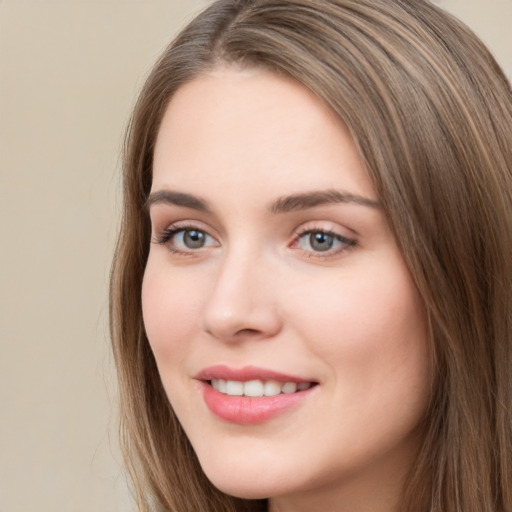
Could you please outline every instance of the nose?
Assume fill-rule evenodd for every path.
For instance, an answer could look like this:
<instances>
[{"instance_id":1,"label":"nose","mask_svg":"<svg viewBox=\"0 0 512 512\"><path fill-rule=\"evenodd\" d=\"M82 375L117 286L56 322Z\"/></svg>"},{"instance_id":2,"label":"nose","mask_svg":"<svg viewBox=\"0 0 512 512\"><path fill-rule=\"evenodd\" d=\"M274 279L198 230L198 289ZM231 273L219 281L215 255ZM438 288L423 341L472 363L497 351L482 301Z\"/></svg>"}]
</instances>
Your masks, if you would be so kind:
<instances>
[{"instance_id":1,"label":"nose","mask_svg":"<svg viewBox=\"0 0 512 512\"><path fill-rule=\"evenodd\" d=\"M269 268L264 266L260 261L239 255L232 254L220 264L215 276L213 288L206 302L202 317L202 329L213 337L224 342L234 342L249 339L265 339L276 335L281 329L281 319L277 303L277 290Z\"/></svg>"}]
</instances>

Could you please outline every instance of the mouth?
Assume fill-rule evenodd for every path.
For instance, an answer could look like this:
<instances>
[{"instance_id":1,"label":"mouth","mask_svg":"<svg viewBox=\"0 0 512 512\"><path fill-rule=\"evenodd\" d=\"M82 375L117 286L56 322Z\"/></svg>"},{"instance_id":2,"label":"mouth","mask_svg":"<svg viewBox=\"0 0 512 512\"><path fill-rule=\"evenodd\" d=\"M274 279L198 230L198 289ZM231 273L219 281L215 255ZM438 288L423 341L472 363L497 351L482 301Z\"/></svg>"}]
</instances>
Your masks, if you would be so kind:
<instances>
[{"instance_id":1,"label":"mouth","mask_svg":"<svg viewBox=\"0 0 512 512\"><path fill-rule=\"evenodd\" d=\"M245 367L241 369L235 369L224 366L216 366L204 370L195 378L200 381L204 401L209 410L217 417L227 422L243 425L250 425L263 423L291 409L295 409L308 401L309 397L315 395L314 390L318 387L320 382L253 367Z\"/></svg>"},{"instance_id":2,"label":"mouth","mask_svg":"<svg viewBox=\"0 0 512 512\"><path fill-rule=\"evenodd\" d=\"M313 382L296 382L292 381L283 383L275 380L269 380L265 381L257 379L248 381L242 381L219 379L211 379L208 383L216 390L223 394L230 396L261 397L270 397L282 394L291 394L307 390L318 383Z\"/></svg>"}]
</instances>

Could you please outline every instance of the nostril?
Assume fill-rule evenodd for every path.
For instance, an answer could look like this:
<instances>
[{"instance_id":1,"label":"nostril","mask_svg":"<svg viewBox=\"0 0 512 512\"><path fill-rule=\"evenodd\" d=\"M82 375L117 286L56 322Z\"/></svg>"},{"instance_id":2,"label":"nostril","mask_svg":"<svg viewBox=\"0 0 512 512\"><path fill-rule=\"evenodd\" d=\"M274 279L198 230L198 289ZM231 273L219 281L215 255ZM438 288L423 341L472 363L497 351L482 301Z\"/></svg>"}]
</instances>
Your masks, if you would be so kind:
<instances>
[{"instance_id":1,"label":"nostril","mask_svg":"<svg viewBox=\"0 0 512 512\"><path fill-rule=\"evenodd\" d=\"M261 334L259 330L249 328L245 328L238 331L236 334L242 336L252 337L257 336Z\"/></svg>"}]
</instances>

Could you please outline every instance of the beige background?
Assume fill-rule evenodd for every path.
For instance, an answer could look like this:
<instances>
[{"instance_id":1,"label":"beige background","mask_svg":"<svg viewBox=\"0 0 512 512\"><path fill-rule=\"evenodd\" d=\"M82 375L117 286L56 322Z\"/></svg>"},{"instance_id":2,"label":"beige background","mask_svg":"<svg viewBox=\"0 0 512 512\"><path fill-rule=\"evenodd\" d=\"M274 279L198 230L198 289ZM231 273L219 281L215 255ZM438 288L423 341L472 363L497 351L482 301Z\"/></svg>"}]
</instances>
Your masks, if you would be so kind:
<instances>
[{"instance_id":1,"label":"beige background","mask_svg":"<svg viewBox=\"0 0 512 512\"><path fill-rule=\"evenodd\" d=\"M137 92L147 71L176 29L208 0L0 0L0 512L128 512L133 510L117 446L115 380L107 335L107 292L108 272L119 209L119 153L124 128ZM439 2L460 16L490 45L510 77L512 73L512 0L443 0Z\"/></svg>"}]
</instances>

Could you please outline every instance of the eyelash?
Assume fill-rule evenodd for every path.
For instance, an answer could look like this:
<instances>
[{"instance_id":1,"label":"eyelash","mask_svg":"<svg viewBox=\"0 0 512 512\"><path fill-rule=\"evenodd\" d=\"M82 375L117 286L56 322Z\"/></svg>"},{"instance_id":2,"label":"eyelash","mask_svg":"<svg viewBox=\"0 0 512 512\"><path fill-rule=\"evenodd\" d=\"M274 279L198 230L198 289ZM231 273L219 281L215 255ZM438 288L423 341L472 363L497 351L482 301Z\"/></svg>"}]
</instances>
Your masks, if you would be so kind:
<instances>
[{"instance_id":1,"label":"eyelash","mask_svg":"<svg viewBox=\"0 0 512 512\"><path fill-rule=\"evenodd\" d=\"M154 242L160 245L166 245L167 249L172 253L182 256L194 256L197 250L191 249L188 251L181 250L174 247L169 243L173 238L176 235L181 232L193 231L197 231L205 234L209 236L207 232L203 229L198 227L197 225L185 223L178 224L172 225L165 229L159 234L155 237Z\"/></svg>"},{"instance_id":2,"label":"eyelash","mask_svg":"<svg viewBox=\"0 0 512 512\"><path fill-rule=\"evenodd\" d=\"M335 257L352 249L357 246L357 241L344 236L332 230L316 227L306 227L294 233L294 239L290 247L297 247L302 239L308 235L319 234L331 237L343 245L334 250L330 249L325 251L303 250L311 258L327 259ZM195 231L202 233L213 239L205 230L193 224L180 224L182 223L168 227L155 237L154 242L160 245L166 245L168 250L172 253L182 256L194 256L202 247L196 249L182 250L172 246L169 242L180 232Z\"/></svg>"},{"instance_id":3,"label":"eyelash","mask_svg":"<svg viewBox=\"0 0 512 512\"><path fill-rule=\"evenodd\" d=\"M325 259L338 256L354 248L357 244L356 240L344 236L332 230L318 227L308 227L300 230L295 233L295 238L291 246L295 246L299 244L302 238L308 235L320 234L325 236L329 236L341 243L341 246L334 250L330 249L324 252L320 251L303 251L308 253L308 257L311 257Z\"/></svg>"}]
</instances>

